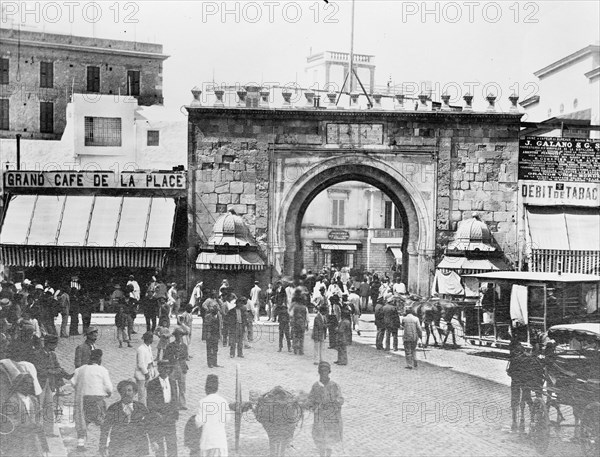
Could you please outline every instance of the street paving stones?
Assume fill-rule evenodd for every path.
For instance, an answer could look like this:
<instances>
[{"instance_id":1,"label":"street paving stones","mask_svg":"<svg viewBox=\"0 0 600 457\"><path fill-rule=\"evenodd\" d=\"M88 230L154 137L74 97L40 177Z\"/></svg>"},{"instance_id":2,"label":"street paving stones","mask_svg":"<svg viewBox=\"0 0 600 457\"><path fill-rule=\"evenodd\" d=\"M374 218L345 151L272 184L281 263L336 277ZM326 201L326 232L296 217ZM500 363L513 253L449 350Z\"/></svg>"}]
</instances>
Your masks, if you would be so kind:
<instances>
[{"instance_id":1,"label":"street paving stones","mask_svg":"<svg viewBox=\"0 0 600 457\"><path fill-rule=\"evenodd\" d=\"M404 353L379 351L374 348L374 329L371 316L363 315L361 323L362 337L353 336L355 343L348 350L350 363L346 366L332 365L331 378L340 385L345 402L342 411L344 426L344 443L332 455L337 456L529 456L537 454L526 434L510 433L511 420L509 379L505 372L506 362L499 351L471 346L444 350L430 347L425 351L418 349L419 365L417 370L404 369ZM316 367L313 363L310 332L306 333L304 356L278 351L278 325L263 321L256 325L251 349L245 349L243 358L230 359L228 348L219 347L219 363L223 368L207 368L205 344L200 340L201 319L195 320L190 352L192 356L187 381L187 411L182 411L178 426L179 455L188 455L188 450L183 447L183 427L189 417L196 413L196 406L204 394L204 385L207 373L219 374L221 395L234 400L236 364L241 375L243 398L247 400L251 390L263 393L278 385L290 391L308 391L318 378ZM101 326L97 346L104 351L103 365L107 367L115 386L121 380L133 377L136 349L146 328L139 322L132 348L119 349L114 328L109 317L94 315L93 324ZM266 456L269 452L267 434L249 411L243 418L239 451L239 456ZM69 408L65 407L65 413L60 428L63 441L69 456L97 456L99 429L91 426L86 451L77 451L74 425L69 418ZM292 456L307 456L318 455L311 436L312 414L305 413L287 455ZM551 443L548 456L581 456L580 447L569 441L573 429L551 430ZM62 366L72 372L75 348L84 337L73 337L61 340L57 352ZM230 453L234 455L233 424L227 424ZM336 360L336 351L325 348L324 359L330 362ZM108 403L119 399L116 391ZM72 401L72 396L66 396L65 402Z\"/></svg>"}]
</instances>

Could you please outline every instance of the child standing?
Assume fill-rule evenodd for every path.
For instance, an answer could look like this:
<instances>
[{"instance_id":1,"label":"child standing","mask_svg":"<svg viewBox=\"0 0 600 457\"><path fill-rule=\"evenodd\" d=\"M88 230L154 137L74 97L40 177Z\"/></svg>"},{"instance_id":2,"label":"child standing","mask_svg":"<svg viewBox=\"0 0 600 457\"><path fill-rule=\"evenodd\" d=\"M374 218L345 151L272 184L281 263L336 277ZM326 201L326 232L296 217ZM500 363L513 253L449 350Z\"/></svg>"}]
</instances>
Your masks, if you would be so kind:
<instances>
[{"instance_id":1,"label":"child standing","mask_svg":"<svg viewBox=\"0 0 600 457\"><path fill-rule=\"evenodd\" d=\"M163 317L160 322L154 334L159 337L159 341L157 347L157 361L162 360L164 352L166 348L170 341L171 333L169 320L167 317Z\"/></svg>"},{"instance_id":2,"label":"child standing","mask_svg":"<svg viewBox=\"0 0 600 457\"><path fill-rule=\"evenodd\" d=\"M322 361L322 351L326 328L325 317L327 310L327 306L322 306L317 309L317 314L315 317L313 325L312 338L314 342L314 364L317 365Z\"/></svg>"},{"instance_id":3,"label":"child standing","mask_svg":"<svg viewBox=\"0 0 600 457\"><path fill-rule=\"evenodd\" d=\"M130 343L129 330L131 315L125 312L123 304L119 304L117 310L115 317L115 325L117 329L117 338L119 342L119 348L123 348L123 342L127 343L128 347L132 347Z\"/></svg>"}]
</instances>

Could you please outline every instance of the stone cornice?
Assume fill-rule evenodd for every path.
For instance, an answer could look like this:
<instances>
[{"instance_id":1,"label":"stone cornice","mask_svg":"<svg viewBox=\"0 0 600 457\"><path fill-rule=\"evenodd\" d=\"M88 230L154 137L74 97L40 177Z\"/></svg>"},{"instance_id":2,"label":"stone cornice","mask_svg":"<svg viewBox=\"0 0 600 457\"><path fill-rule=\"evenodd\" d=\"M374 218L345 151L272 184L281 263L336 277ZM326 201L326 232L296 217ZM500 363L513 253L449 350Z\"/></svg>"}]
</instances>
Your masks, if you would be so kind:
<instances>
[{"instance_id":1,"label":"stone cornice","mask_svg":"<svg viewBox=\"0 0 600 457\"><path fill-rule=\"evenodd\" d=\"M111 55L127 57L135 57L159 60L165 60L171 56L160 53L148 52L114 48L104 48L92 46L37 41L25 40L21 40L2 37L0 40L0 44L11 44L16 46L20 44L21 47L27 47L44 48L58 50L62 50L68 52L87 52L91 53Z\"/></svg>"},{"instance_id":2,"label":"stone cornice","mask_svg":"<svg viewBox=\"0 0 600 457\"><path fill-rule=\"evenodd\" d=\"M442 121L446 119L451 120L482 120L494 122L498 120L519 122L524 113L498 113L476 112L417 111L349 110L307 109L298 108L288 109L266 108L250 108L185 106L190 116L197 117L203 113L214 114L220 116L250 116L262 118L277 117L285 118L296 117L318 117L324 119L367 118L377 119L382 118L404 118L412 120Z\"/></svg>"}]
</instances>

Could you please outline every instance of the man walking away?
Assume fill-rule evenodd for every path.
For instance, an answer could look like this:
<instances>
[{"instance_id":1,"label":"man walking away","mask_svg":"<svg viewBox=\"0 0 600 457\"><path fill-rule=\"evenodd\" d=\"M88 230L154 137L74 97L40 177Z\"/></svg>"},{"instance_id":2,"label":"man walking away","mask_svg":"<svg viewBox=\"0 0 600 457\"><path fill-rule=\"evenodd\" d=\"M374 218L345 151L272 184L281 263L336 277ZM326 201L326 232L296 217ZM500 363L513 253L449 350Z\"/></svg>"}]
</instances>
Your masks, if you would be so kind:
<instances>
[{"instance_id":1,"label":"man walking away","mask_svg":"<svg viewBox=\"0 0 600 457\"><path fill-rule=\"evenodd\" d=\"M259 282L255 280L253 287L250 292L250 298L249 302L251 303L252 311L253 309L254 320L260 321L260 302L262 289L259 286Z\"/></svg>"},{"instance_id":2,"label":"man walking away","mask_svg":"<svg viewBox=\"0 0 600 457\"><path fill-rule=\"evenodd\" d=\"M102 351L98 349L91 350L89 363L81 366L75 370L73 377L71 381L75 389L74 398L74 417L77 433L78 440L77 444L78 450L84 450L88 424L93 423L101 427L106 411L106 404L104 399L111 396L113 388L107 369L101 366L102 356Z\"/></svg>"}]
</instances>

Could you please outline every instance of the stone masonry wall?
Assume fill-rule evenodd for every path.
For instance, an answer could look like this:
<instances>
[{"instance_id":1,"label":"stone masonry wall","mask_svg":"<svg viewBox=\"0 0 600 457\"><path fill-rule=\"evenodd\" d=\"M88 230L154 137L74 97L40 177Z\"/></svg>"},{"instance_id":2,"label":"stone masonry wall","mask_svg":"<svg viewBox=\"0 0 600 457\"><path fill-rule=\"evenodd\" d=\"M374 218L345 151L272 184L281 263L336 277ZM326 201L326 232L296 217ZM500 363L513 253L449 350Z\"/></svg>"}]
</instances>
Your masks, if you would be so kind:
<instances>
[{"instance_id":1,"label":"stone masonry wall","mask_svg":"<svg viewBox=\"0 0 600 457\"><path fill-rule=\"evenodd\" d=\"M327 150L324 126L327 122L350 123L383 123L384 138L381 153L390 164L402 171L413 163L418 164L428 157L437 168L436 176L413 175L413 179L435 179L433 195L422 190L422 199L435 202L435 217L436 263L440 260L449 239L453 234L459 221L471 217L472 211L478 211L491 230L500 247L512 261L516 255L514 243L516 232L517 171L519 116L503 114L422 112L396 113L367 112L343 113L324 110L317 112L298 111L203 108L196 110L190 108L189 151L190 172L195 173L196 242L202 243L209 237L216 217L231 208L244 216L258 240L264 242L269 221L269 193L277 183L269 174L269 161L276 157L277 148L284 147L288 156L297 150L298 157L303 157L308 167ZM373 269L389 270L386 252L379 256L382 265L373 264ZM313 261L313 253L309 249L302 254L306 264ZM369 150L368 154L378 155L377 151ZM410 157L417 153L419 161Z\"/></svg>"}]
</instances>

